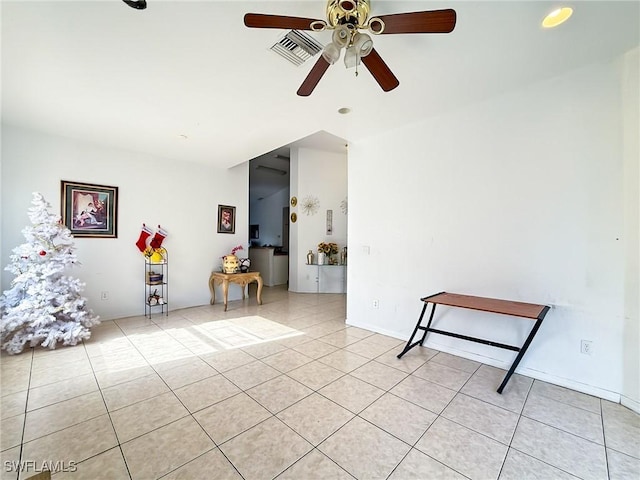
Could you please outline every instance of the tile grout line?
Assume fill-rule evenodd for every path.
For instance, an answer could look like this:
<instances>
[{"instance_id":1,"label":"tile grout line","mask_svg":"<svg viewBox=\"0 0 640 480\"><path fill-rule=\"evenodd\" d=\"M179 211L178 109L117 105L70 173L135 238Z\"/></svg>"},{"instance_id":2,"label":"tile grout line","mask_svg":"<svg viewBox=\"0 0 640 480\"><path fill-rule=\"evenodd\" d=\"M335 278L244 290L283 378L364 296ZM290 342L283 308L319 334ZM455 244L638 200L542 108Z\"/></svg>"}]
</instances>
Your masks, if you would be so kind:
<instances>
[{"instance_id":1,"label":"tile grout line","mask_svg":"<svg viewBox=\"0 0 640 480\"><path fill-rule=\"evenodd\" d=\"M96 374L91 357L89 356L85 342L83 340L83 347L88 358L92 373L93 373L95 381L99 391L113 431L117 442L117 447L119 450L121 455L128 475L130 480L132 479L131 472L122 448L122 445L118 436L112 417L105 399L104 394L97 377ZM101 454L109 450L109 449L83 460L83 462ZM114 322L114 323L126 337L126 335L119 325Z\"/></svg>"},{"instance_id":2,"label":"tile grout line","mask_svg":"<svg viewBox=\"0 0 640 480\"><path fill-rule=\"evenodd\" d=\"M20 441L19 460L19 464L18 471L16 475L16 479L19 480L23 460L25 443L24 438L26 427L27 416L28 410L28 405L29 397L31 389L31 384L33 368L33 362L35 353L35 349L31 346L31 354L29 372L29 378L27 384L27 394L25 402L23 423L21 437Z\"/></svg>"},{"instance_id":3,"label":"tile grout line","mask_svg":"<svg viewBox=\"0 0 640 480\"><path fill-rule=\"evenodd\" d=\"M605 459L605 466L607 474L607 478L610 480L609 457L608 451L606 443L606 436L604 422L604 414L602 402L602 399L599 400L601 422L603 438L603 444Z\"/></svg>"},{"instance_id":4,"label":"tile grout line","mask_svg":"<svg viewBox=\"0 0 640 480\"><path fill-rule=\"evenodd\" d=\"M129 340L131 344L138 352L149 366L166 386L176 399L183 407L186 411L188 415L181 417L166 424L153 429L127 441L129 442L155 431L177 422L185 418L190 417L198 426L206 436L210 439L214 446L214 447L207 451L202 453L198 458L216 449L220 452L241 477L244 478L237 469L235 465L228 459L217 443L209 434L195 417L194 414L208 407L204 407L203 409L193 412L189 409L162 376L155 367L151 364L143 353L135 344ZM131 479L131 474L129 468L126 458L122 449L122 443L120 442L112 420L111 420L114 431L116 434L116 438L118 438L118 445L121 451L122 456L126 467ZM163 477L184 466L195 459L192 459L170 471L161 476ZM198 355L194 354L194 356L208 365L221 375L223 374L220 372L210 365ZM191 350L178 340L172 337L171 338L176 341L181 345L192 353ZM130 406L150 399L145 399L126 406L121 408L126 408ZM128 340L128 334L122 330L120 326L118 325L121 330ZM110 419L112 418L109 411L107 407ZM157 397L157 394L155 397L151 397L153 398ZM242 393L244 391L241 389ZM152 323L156 323L152 321ZM230 381L229 379L226 380ZM105 406L106 408L106 401Z\"/></svg>"},{"instance_id":5,"label":"tile grout line","mask_svg":"<svg viewBox=\"0 0 640 480\"><path fill-rule=\"evenodd\" d=\"M425 455L448 468L465 477L465 478L469 478L468 476L457 470L453 466L445 464L437 459L415 447L420 441L424 437L434 424L439 418L445 418L443 419L448 420L447 418L442 416L442 414L446 408L450 405L454 398L460 393L462 389L480 367L478 366L456 393L452 396L451 400L447 404L447 405L443 407L440 413L430 412L435 414L436 417L418 439L410 449L415 449L419 452ZM438 355L437 353L432 356L419 367L414 370L410 375L412 375L420 368L425 365ZM453 422L465 428L469 428L461 425L456 422ZM434 382L429 382L432 383L439 385ZM469 429L470 430L475 432L475 430ZM429 412L431 410L425 409ZM408 455L411 450L406 454ZM429 348L428 346L423 348ZM479 431L475 433L480 433ZM424 379L422 380L429 381ZM420 405L415 404L418 406ZM448 387L443 387L446 388ZM425 407L420 407L423 408Z\"/></svg>"},{"instance_id":6,"label":"tile grout line","mask_svg":"<svg viewBox=\"0 0 640 480\"><path fill-rule=\"evenodd\" d=\"M116 439L118 440L118 445L120 448L121 453L124 460L124 455L121 448L121 443L118 438L117 433L113 424L113 420L111 418L111 413L107 407L102 388L97 380L97 379L91 358L88 354L86 347L83 342L84 351L87 356L87 359L91 368L91 372L93 376L94 382L95 380L97 385L101 396L103 400L103 404L105 405L105 409L110 419L112 428L113 428L116 435ZM148 363L149 362L136 345L129 340L132 346L140 353L147 363L161 379L173 394L177 397L177 396L171 387L164 380L158 371L152 365ZM30 386L30 379L29 384L27 390L27 399L25 402L25 419L23 422L23 435L22 440L24 440L24 431L26 423L26 417L28 401L28 396L31 389ZM124 336L128 339L129 335L123 331L121 326L116 322L112 323L121 331ZM33 367L33 349L32 351L32 355L30 367L30 377L31 379L31 374ZM100 452L88 458L82 461L84 461L94 457L105 452ZM20 446L21 450L21 456L22 454L22 450L24 446L24 442L21 442ZM192 416L193 416L189 411L185 406L186 411ZM128 471L128 466L125 459L125 464ZM72 398L76 398L82 395L78 395ZM178 398L176 399L182 403L180 399ZM216 445L215 441L212 440L215 446ZM243 392L246 390L239 389ZM214 371L218 371L215 368ZM140 403L139 401L134 403ZM57 403L62 403L60 402L54 402ZM55 433L54 431L50 433ZM104 451L111 450L108 449ZM131 475L129 471L129 476ZM173 339L176 340L178 339ZM122 382L125 383L127 382ZM98 417L93 417L96 418ZM172 423L174 422L169 422Z\"/></svg>"},{"instance_id":7,"label":"tile grout line","mask_svg":"<svg viewBox=\"0 0 640 480\"><path fill-rule=\"evenodd\" d=\"M203 455L217 448L220 450L219 447L215 441L202 426L197 420L192 413L182 401L161 375L148 360L144 354L140 350L137 345L129 340L131 344L142 357L159 378L165 385L180 404L186 409L187 415L174 420L166 424L159 427L153 429L129 440L125 443L129 442L155 431L177 422L185 418L190 417L198 426L202 431L212 442L214 446L213 448L202 453ZM118 440L118 445L120 449L125 465L129 474L130 478L132 478L128 463L126 457L122 448L122 444L119 439L115 427L111 419L111 415L105 401L105 407L106 407L115 433ZM165 476L178 469L184 466L195 459L192 459L188 461L163 475L161 476ZM146 401L151 399L145 399L126 406L121 408L126 408L132 405ZM188 350L181 342L176 339L172 339L177 342ZM128 334L123 331L123 334L128 338ZM156 398L158 395L155 396L150 398ZM236 467L230 462L234 468ZM119 329L121 327L118 325ZM156 323L152 321L152 323Z\"/></svg>"},{"instance_id":8,"label":"tile grout line","mask_svg":"<svg viewBox=\"0 0 640 480\"><path fill-rule=\"evenodd\" d=\"M301 434L294 429L285 422L278 417L277 415L283 411L301 402L315 393L319 395L337 406L344 409L354 416L346 422L328 436L322 440L318 445L324 442L332 436L351 422L354 418L358 417L362 420L369 422L361 417L359 417L359 414L351 411L347 409L343 406L337 403L333 400L320 393L319 390L345 377L351 373L349 372L345 373L345 372L340 371L343 375L335 379L326 385L323 386L316 390L311 388L311 393L300 399L296 401L292 404L286 407L279 412L275 413L272 412L257 399L256 399L249 394L247 390L242 390L242 392L246 394L253 400L268 411L272 415L266 419L251 427L250 427L222 443L226 443L231 440L260 424L261 424L272 418L274 418L280 422L288 428L294 433L299 436L312 446L312 450L306 454L301 457L292 464L287 467L281 472L276 475L276 477L281 474L303 458L311 452L311 451L316 450L326 457L330 460L340 468L345 471L343 468L332 459L319 450L317 446L312 443ZM298 381L294 378L290 377L287 373L308 364L318 360L323 357L331 354L336 352L332 352L316 359L313 359L305 364L290 370L286 372L279 371L280 375L278 376L285 376L300 384L309 388L309 387ZM265 383L274 379L270 379L263 382L248 389L249 390ZM288 351L286 350L297 352L297 351L290 347L285 347L286 349L282 351ZM337 347L337 351L341 350L345 350L345 347ZM365 365L373 361L371 358ZM372 404L379 400L377 399L370 403ZM393 435L383 429L380 429L391 435ZM283 352L279 352L272 355L276 355ZM264 362L262 362L268 366L270 365ZM262 361L262 359L257 359L258 361ZM369 405L363 409L363 410L369 407ZM381 428L380 427L373 425L377 428ZM320 337L314 340L319 340ZM352 476L348 471L347 473ZM331 368L335 368L330 366L329 366ZM273 378L278 378L277 376Z\"/></svg>"},{"instance_id":9,"label":"tile grout line","mask_svg":"<svg viewBox=\"0 0 640 480\"><path fill-rule=\"evenodd\" d=\"M346 373L341 371L344 375L315 391L318 394L329 401L348 411L355 415L351 419L346 422L325 438L317 445L319 445L325 442L339 431L344 428L356 418L358 418L363 421L374 427L379 429L387 434L409 446L409 450L392 470L389 475L391 475L393 472L409 453L414 447L403 440L399 438L392 433L379 426L372 423L368 420L359 415L376 402L381 398L387 393L393 395L390 391L393 388L399 383L403 381L404 379L397 382L389 389L381 389L377 386L356 377L352 375L353 372L364 366L375 362L375 358L386 354L397 347L391 347L387 350L381 354L373 358L367 359L368 361L362 365ZM346 376L350 376L366 383L370 385L383 391L383 394L374 400L358 412L353 412L348 409L322 394L319 390L338 381ZM343 347L339 347L336 351L343 350L353 354L358 355L357 353L348 351L347 348L350 344ZM354 344L364 340L369 337L365 337L352 344ZM333 461L334 460L326 455L328 458ZM320 336L320 338L316 339L322 341ZM406 374L406 372L404 372L407 376L411 374ZM335 464L339 466L336 462L334 461ZM320 453L324 454L321 450ZM347 473L351 475L348 471Z\"/></svg>"},{"instance_id":10,"label":"tile grout line","mask_svg":"<svg viewBox=\"0 0 640 480\"><path fill-rule=\"evenodd\" d=\"M388 431L383 427L375 424L360 415L363 412L386 394L392 395L395 397L405 401L417 407L425 410L436 415L436 419L439 418L440 414L436 414L425 408L408 400L398 396L390 391L407 378L412 375L420 368L433 358L436 355L434 355L416 368L410 373L403 372L406 376L401 380L397 382L390 388L386 390L381 389L384 393L379 397L364 408L359 412L354 414L354 417L348 421L334 432L324 439L321 443L323 443L340 430L344 428L356 418L359 418L375 428L377 428L408 446L409 446L409 450L407 452L399 461L394 467L386 478L389 478L398 467L410 453L415 447L415 446L426 433L435 421L430 424L425 431L418 438L413 445L398 437L393 433ZM374 358L369 360L368 362L357 368L345 374L346 375L351 375L351 373L359 368L370 363L375 362L375 359L390 352L392 350L393 350L399 347L395 346L386 351ZM453 468L442 463L435 459L434 460L448 468L449 468L455 471ZM451 401L452 401L455 396L454 394ZM379 388L375 384L374 387ZM333 400L324 397L331 401ZM424 453L418 450L420 453ZM345 349L347 347L342 347ZM381 364L387 366L389 365Z\"/></svg>"},{"instance_id":11,"label":"tile grout line","mask_svg":"<svg viewBox=\"0 0 640 480\"><path fill-rule=\"evenodd\" d=\"M193 419L203 431L211 440L215 446L227 460L241 477L244 478L235 465L231 461L220 447L224 444L230 441L249 430L263 423L272 418L274 418L293 431L294 430L281 420L273 413L256 399L246 392L252 388L253 388L268 382L269 381L274 379L272 378L264 381L253 386L247 389L242 388L225 375L224 376L224 372L219 371L210 365L203 359L198 355L195 356L208 365L212 368L233 385L240 390L238 393L207 406L195 412L191 412L182 401L175 393L167 383L167 385L177 398L189 413ZM199 412L214 405L218 404L229 399L241 395L239 394L243 393L252 400L254 401L268 412L269 412L270 416L254 425L240 432L219 444L212 438L206 430L195 417L194 414ZM262 359L257 357L253 355L249 352L244 351L243 347L237 347L237 350L240 350L254 358L254 360L246 364L245 365L257 362L261 362L262 364L275 369L280 375L274 378L277 378L282 375L285 375L285 372L282 372L262 361ZM287 346L283 351L291 350L289 351L295 351ZM236 368L241 368L243 365L227 370L228 371L234 370ZM287 470L291 466L287 466L283 471ZM171 471L173 471L185 465L182 465ZM157 374L161 377L160 373L156 371ZM235 349L228 349L230 350L236 350ZM196 384L197 382L191 382ZM280 472L279 475L284 472ZM179 340L177 341L182 344ZM309 443L308 440L304 439ZM172 472L168 472L167 475L170 473ZM272 354L276 355L277 353ZM310 445L313 447L313 444ZM306 395L308 396L312 394ZM294 433L298 433L294 431Z\"/></svg>"},{"instance_id":12,"label":"tile grout line","mask_svg":"<svg viewBox=\"0 0 640 480\"><path fill-rule=\"evenodd\" d=\"M517 448L512 446L513 441L518 427L522 418L525 418L542 424L561 432L570 434L578 438L585 440L588 440L558 428L530 418L523 414L527 402L536 380L534 378L525 398L522 409L518 417L518 421L510 442L508 448L518 452L526 456L551 467L559 470L572 476L576 477L578 476L558 466L549 463L544 460L534 456ZM504 468L504 461L500 471ZM508 450L507 455L508 457Z\"/></svg>"},{"instance_id":13,"label":"tile grout line","mask_svg":"<svg viewBox=\"0 0 640 480\"><path fill-rule=\"evenodd\" d=\"M498 479L500 476L504 468L507 458L509 454L509 451L512 447L513 440L516 434L518 427L523 416L522 414L530 394L533 387L533 380L528 389L521 407L519 412L517 421L507 447L507 450L505 456L502 461L498 475Z\"/></svg>"},{"instance_id":14,"label":"tile grout line","mask_svg":"<svg viewBox=\"0 0 640 480\"><path fill-rule=\"evenodd\" d=\"M267 355L260 358L238 346L237 350L241 351L254 358L251 362L260 361L262 365L267 366L273 369L277 372L276 376L261 382L246 389L241 388L210 364L201 358L201 356L187 346L178 339L170 335L171 339L188 350L193 357L203 362L211 368L215 372L212 376L219 375L240 390L237 393L211 405L216 404L238 395L244 393L255 402L267 411L270 415L266 419L226 440L225 443L274 417L281 423L311 444L312 449L275 476L280 475L297 463L301 461L314 450L328 459L340 469L346 472L335 460L321 452L321 451L302 435L298 434L295 430L283 421L279 419L277 415L284 410L298 403L303 401L314 393L318 393L321 397L343 408L346 408L324 395L320 390L344 378L348 375L356 379L374 387L382 390L382 394L363 408L357 413L347 410L354 416L317 444L319 445L324 442L351 423L357 417L405 444L409 445L409 450L398 462L388 475L392 475L412 451L420 440L429 430L437 419L441 417L445 418L443 413L452 403L455 398L460 395L468 395L461 391L474 376L482 365L478 366L475 370L465 381L460 388L456 390L443 386L455 392L453 396L435 417L435 420L429 426L420 436L416 442L412 445L397 437L390 432L361 416L361 414L369 408L385 395L390 394L397 398L402 398L390 391L410 376L438 385L440 384L414 374L423 366L430 363L441 365L437 362L431 360L439 353L438 352L427 359L417 367L408 372L404 371L381 362L377 361L378 358L389 353L398 347L391 347L384 352L372 358L366 357L355 352L348 350L350 346L363 342L372 335L360 338L355 342L347 344L341 347L336 347L336 345L321 340L322 338L339 332L343 332L350 327L346 325L338 330L327 333L319 337L309 337L308 342L316 340L336 348L336 351L321 356L317 358L309 357L310 361L293 369L283 371L268 364L264 359L268 358L283 352L296 352L300 354L305 355L303 351L302 352L295 349L298 344L292 346L282 345L284 350ZM291 372L317 361L320 364L325 365L330 368L336 368L324 363L320 360L325 357L341 350L346 353L350 353L354 355L361 356L367 360L365 363L347 372L338 369L341 375L338 378L332 379L329 383L318 388L310 388L311 392L296 401L292 404L282 409L278 412L274 413L263 405L258 399L251 396L248 392L253 388L257 387L280 377L285 377L308 388L307 385L290 376ZM525 452L522 452L516 448L512 447L515 436L522 419L525 418L531 421L539 423L555 430L572 436L579 439L588 441L604 448L605 454L605 463L607 471L607 477L610 477L609 466L609 458L607 454L608 449L604 428L605 421L604 416L603 401L599 398L600 417L600 421L603 434L603 445L589 439L544 422L539 421L524 414L524 408L534 392L534 385L537 380L533 379L528 388L522 407L517 414L517 420L515 426L508 442L506 445L507 451L501 463L499 475L503 472L510 449L553 468L557 468L561 471L565 472L565 470L542 460ZM142 357L154 373L159 376L164 385L168 388L168 392L170 391L186 411L184 416L167 424L168 425L191 416L212 442L214 447L168 472L163 473L163 477L168 475L194 460L203 456L212 451L217 447L221 452L226 460L230 463L232 468L242 477L236 466L224 454L217 443L211 438L202 425L200 425L193 415L212 405L207 406L195 412L191 412L177 395L175 390L171 388L154 364L150 364L137 345L133 344L120 325L114 322L115 324L129 342ZM373 361L384 367L393 368L399 372L403 373L404 377L388 387L381 388L377 385L354 375L354 372L368 365L374 365ZM30 360L29 380L27 390L27 398L25 402L25 417L23 422L22 439L20 446L20 459L22 459L24 452L24 436L26 432L26 426L28 403L31 393L32 395L31 381L33 373L34 361L35 356L33 349ZM87 346L84 345L91 368L94 380L97 384L104 403L106 408L106 402L103 390L98 382L92 359L88 354ZM111 416L111 412L107 408L112 428L116 434L119 448L130 478L132 476L122 450L122 445L119 439ZM570 407L573 407L594 413L594 412L553 398L542 395L544 397ZM470 398L507 411L512 412L499 405L495 405L480 398L469 395ZM490 439L495 441L495 439L455 421L451 420L450 421ZM335 321L332 319L326 319L310 324L307 328L315 326L319 326L325 323ZM401 399L424 410L430 410L405 399ZM260 315L243 311L241 318L247 316ZM432 460L455 471L452 467L441 462L436 459ZM168 335L167 331L161 326L152 321L164 333ZM189 383L178 388L180 388L196 383L204 379L200 379ZM82 461L84 462L105 452L100 452ZM456 368L446 364L443 364L444 367ZM138 402L134 402L133 405L150 399L146 399ZM151 432L145 432L145 434L139 435L136 439ZM417 449L417 451L432 458L432 457ZM297 318L301 320L305 318L304 315ZM272 313L268 316L277 315L277 312ZM217 318L214 320L225 320L225 318ZM192 323L187 317L181 317ZM150 398L157 398L160 395L156 395ZM285 324L285 322L280 324L295 328ZM81 395L77 395L70 398L76 398ZM164 425L153 430L154 431L166 425ZM54 404L61 403L56 401ZM266 320L275 321L269 319Z\"/></svg>"}]
</instances>

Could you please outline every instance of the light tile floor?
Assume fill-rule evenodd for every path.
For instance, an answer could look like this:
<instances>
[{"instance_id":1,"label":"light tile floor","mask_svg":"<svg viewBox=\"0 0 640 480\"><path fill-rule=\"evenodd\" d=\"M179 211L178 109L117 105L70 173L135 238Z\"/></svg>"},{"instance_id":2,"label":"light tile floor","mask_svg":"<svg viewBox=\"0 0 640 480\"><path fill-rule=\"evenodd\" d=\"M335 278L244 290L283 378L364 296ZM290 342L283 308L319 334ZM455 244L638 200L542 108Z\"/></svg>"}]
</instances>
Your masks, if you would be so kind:
<instances>
[{"instance_id":1,"label":"light tile floor","mask_svg":"<svg viewBox=\"0 0 640 480\"><path fill-rule=\"evenodd\" d=\"M252 299L230 303L228 313L219 304L172 311L168 317L131 317L101 324L84 345L53 350L33 349L16 356L2 355L1 439L2 479L27 478L10 471L19 462L32 473L45 462L55 471L54 479L297 479L531 479L640 479L640 416L620 405L515 374L502 395L495 393L505 371L428 348L415 348L398 361L396 357L404 342L345 324L345 296L292 294L281 288L264 288L264 304L258 307Z\"/></svg>"}]
</instances>

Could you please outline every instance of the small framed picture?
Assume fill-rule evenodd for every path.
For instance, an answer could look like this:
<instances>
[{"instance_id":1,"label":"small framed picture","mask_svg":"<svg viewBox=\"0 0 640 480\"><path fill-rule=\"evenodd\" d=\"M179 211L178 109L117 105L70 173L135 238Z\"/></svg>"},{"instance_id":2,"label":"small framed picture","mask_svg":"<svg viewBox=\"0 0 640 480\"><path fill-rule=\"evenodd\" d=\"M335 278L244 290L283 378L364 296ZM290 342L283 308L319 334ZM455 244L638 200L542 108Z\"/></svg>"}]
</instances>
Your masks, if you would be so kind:
<instances>
[{"instance_id":1,"label":"small framed picture","mask_svg":"<svg viewBox=\"0 0 640 480\"><path fill-rule=\"evenodd\" d=\"M61 182L61 199L62 221L75 237L90 237L117 238L118 187L66 181Z\"/></svg>"},{"instance_id":2,"label":"small framed picture","mask_svg":"<svg viewBox=\"0 0 640 480\"><path fill-rule=\"evenodd\" d=\"M217 233L224 233L235 234L235 212L236 208L232 206L222 205L218 205L218 218Z\"/></svg>"}]
</instances>

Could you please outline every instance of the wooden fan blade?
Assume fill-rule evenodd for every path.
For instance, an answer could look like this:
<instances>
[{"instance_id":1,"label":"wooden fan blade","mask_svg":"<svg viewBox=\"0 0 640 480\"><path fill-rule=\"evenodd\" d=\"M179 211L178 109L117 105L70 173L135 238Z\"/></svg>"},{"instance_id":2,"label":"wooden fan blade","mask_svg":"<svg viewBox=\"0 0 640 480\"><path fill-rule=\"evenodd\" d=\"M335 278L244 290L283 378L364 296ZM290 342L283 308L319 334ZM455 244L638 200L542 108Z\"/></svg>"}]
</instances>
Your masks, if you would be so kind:
<instances>
[{"instance_id":1,"label":"wooden fan blade","mask_svg":"<svg viewBox=\"0 0 640 480\"><path fill-rule=\"evenodd\" d=\"M244 22L245 26L255 28L272 28L283 29L306 30L311 30L310 23L317 21L316 19L297 17L251 13L247 13L244 17Z\"/></svg>"},{"instance_id":2,"label":"wooden fan blade","mask_svg":"<svg viewBox=\"0 0 640 480\"><path fill-rule=\"evenodd\" d=\"M361 58L361 60L384 91L387 92L397 87L400 84L398 80L374 48L370 53L366 56Z\"/></svg>"},{"instance_id":3,"label":"wooden fan blade","mask_svg":"<svg viewBox=\"0 0 640 480\"><path fill-rule=\"evenodd\" d=\"M451 9L384 15L376 17L383 21L385 25L384 30L380 33L385 34L422 33L450 33L454 29L456 22L456 12Z\"/></svg>"},{"instance_id":4,"label":"wooden fan blade","mask_svg":"<svg viewBox=\"0 0 640 480\"><path fill-rule=\"evenodd\" d=\"M324 58L321 54L320 56L310 72L301 85L297 92L297 95L302 96L309 96L313 91L326 71L330 65Z\"/></svg>"}]
</instances>

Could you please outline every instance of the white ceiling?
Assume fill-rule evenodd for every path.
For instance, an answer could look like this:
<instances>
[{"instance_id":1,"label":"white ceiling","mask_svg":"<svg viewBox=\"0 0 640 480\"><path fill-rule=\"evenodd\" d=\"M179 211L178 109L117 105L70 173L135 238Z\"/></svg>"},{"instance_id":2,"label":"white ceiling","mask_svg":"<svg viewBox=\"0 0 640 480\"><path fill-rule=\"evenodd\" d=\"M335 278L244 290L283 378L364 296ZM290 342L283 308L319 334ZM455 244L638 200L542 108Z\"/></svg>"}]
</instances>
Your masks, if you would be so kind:
<instances>
[{"instance_id":1,"label":"white ceiling","mask_svg":"<svg viewBox=\"0 0 640 480\"><path fill-rule=\"evenodd\" d=\"M280 14L324 19L325 1L223 1L147 0L147 10L134 10L119 0L27 1L2 1L2 119L5 123L161 157L207 163L228 168L297 141L332 150L345 147L342 138L352 142L516 88L594 62L605 61L639 45L639 1L565 1L576 10L571 20L557 29L544 30L539 26L543 16L557 6L559 2L481 1L372 1L372 15L447 8L455 8L459 18L454 32L447 35L382 35L374 38L375 48L400 80L400 87L385 94L363 67L357 77L340 62L329 69L310 98L295 95L316 58L297 68L268 49L285 31L245 28L242 16L248 12ZM323 45L329 41L330 32L312 33ZM336 113L341 106L353 109L349 116Z\"/></svg>"}]
</instances>

